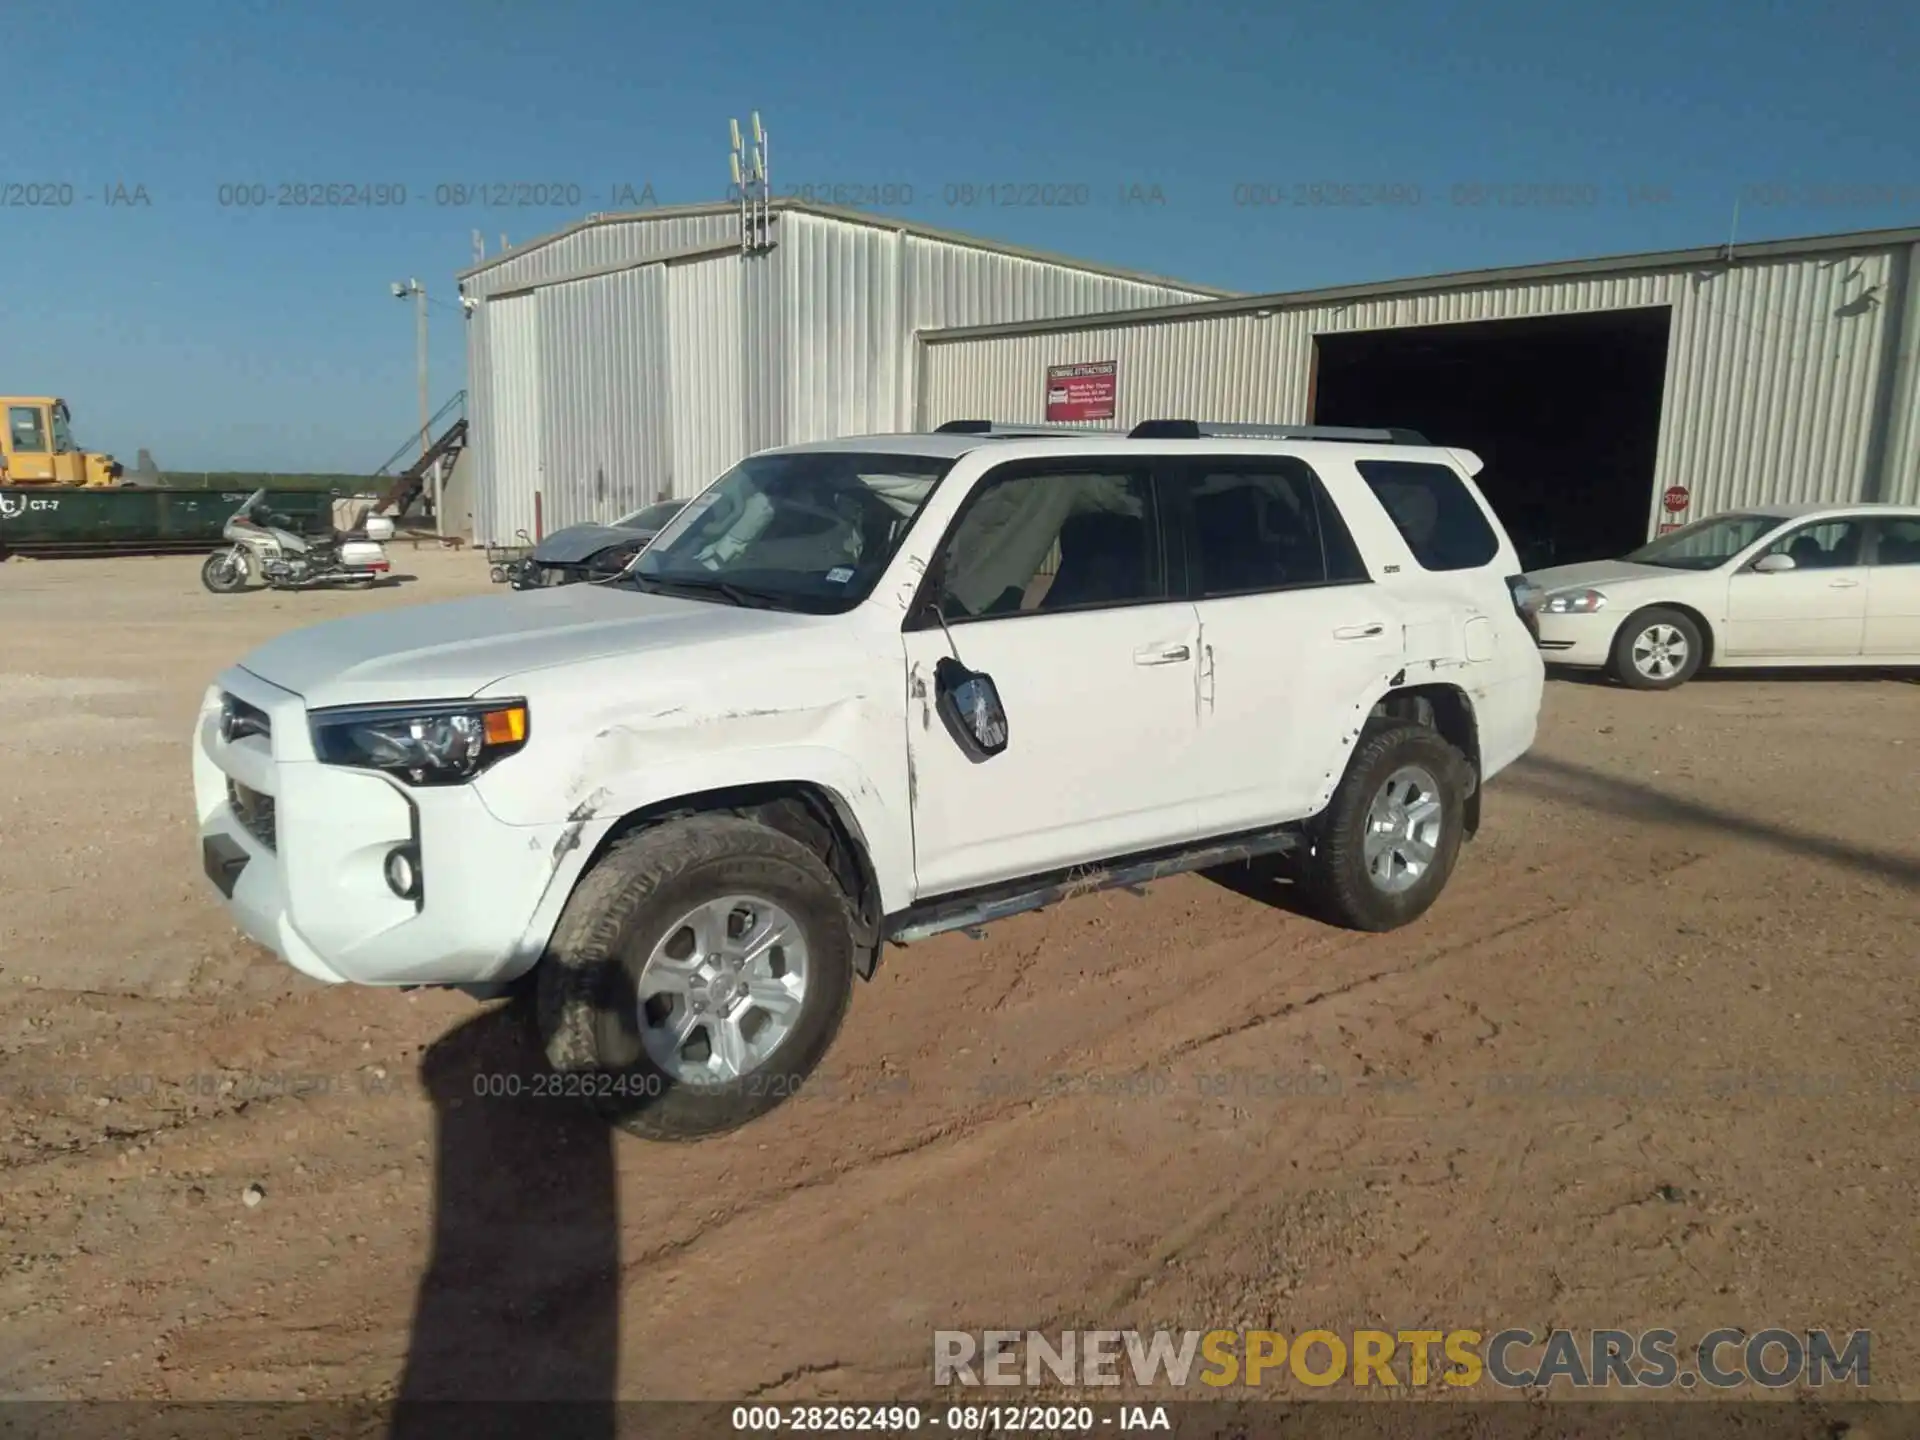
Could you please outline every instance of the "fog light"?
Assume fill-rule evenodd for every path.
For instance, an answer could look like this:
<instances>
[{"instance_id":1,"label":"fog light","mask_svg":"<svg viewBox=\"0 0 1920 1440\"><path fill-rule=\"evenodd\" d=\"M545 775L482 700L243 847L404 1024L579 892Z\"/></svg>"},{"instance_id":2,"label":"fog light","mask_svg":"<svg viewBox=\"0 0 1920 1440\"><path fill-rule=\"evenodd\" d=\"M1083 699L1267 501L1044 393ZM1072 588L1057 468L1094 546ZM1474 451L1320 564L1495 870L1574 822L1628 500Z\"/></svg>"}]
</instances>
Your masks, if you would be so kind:
<instances>
[{"instance_id":1,"label":"fog light","mask_svg":"<svg viewBox=\"0 0 1920 1440\"><path fill-rule=\"evenodd\" d=\"M417 854L411 846L401 846L392 850L386 858L384 867L386 880L390 888L399 898L416 901L420 895L421 883L420 868Z\"/></svg>"}]
</instances>

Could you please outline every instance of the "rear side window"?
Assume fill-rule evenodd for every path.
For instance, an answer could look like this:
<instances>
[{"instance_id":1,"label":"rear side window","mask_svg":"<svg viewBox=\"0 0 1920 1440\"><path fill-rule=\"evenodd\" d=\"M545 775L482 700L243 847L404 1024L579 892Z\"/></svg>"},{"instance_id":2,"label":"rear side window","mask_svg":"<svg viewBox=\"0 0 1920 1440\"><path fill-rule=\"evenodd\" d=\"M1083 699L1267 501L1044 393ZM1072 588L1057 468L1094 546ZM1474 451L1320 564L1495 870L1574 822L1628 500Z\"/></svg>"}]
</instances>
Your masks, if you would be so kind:
<instances>
[{"instance_id":1,"label":"rear side window","mask_svg":"<svg viewBox=\"0 0 1920 1440\"><path fill-rule=\"evenodd\" d=\"M1168 487L1168 498L1181 516L1191 597L1201 599L1272 590L1364 582L1370 578L1341 518L1307 465L1290 457L1259 461L1199 462L1177 474Z\"/></svg>"},{"instance_id":2,"label":"rear side window","mask_svg":"<svg viewBox=\"0 0 1920 1440\"><path fill-rule=\"evenodd\" d=\"M1499 551L1499 539L1468 489L1451 467L1435 462L1374 460L1356 460L1356 467L1395 524L1417 562L1427 571L1454 571L1479 568L1491 562Z\"/></svg>"}]
</instances>

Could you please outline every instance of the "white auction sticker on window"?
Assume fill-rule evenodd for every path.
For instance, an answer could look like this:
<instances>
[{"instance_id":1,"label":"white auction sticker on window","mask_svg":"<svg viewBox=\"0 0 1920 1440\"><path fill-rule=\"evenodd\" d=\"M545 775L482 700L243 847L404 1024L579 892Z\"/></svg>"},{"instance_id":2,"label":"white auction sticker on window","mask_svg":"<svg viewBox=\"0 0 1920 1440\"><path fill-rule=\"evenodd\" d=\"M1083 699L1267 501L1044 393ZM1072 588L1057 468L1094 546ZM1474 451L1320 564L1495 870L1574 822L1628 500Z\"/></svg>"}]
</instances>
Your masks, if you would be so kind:
<instances>
[{"instance_id":1,"label":"white auction sticker on window","mask_svg":"<svg viewBox=\"0 0 1920 1440\"><path fill-rule=\"evenodd\" d=\"M828 571L824 577L827 582L837 584L844 583L851 579L854 572L853 568L842 566Z\"/></svg>"}]
</instances>

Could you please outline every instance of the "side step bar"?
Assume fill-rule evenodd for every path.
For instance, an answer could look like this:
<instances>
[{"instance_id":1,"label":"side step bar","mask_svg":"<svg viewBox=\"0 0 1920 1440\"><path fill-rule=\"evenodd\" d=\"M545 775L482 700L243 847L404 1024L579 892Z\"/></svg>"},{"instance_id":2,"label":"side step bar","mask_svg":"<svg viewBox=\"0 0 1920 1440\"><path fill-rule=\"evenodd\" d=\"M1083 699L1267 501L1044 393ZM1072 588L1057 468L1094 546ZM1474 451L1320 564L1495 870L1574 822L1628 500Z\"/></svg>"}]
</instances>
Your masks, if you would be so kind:
<instances>
[{"instance_id":1,"label":"side step bar","mask_svg":"<svg viewBox=\"0 0 1920 1440\"><path fill-rule=\"evenodd\" d=\"M1299 849L1305 842L1299 830L1289 827L1256 831L1191 848L1157 851L940 897L913 906L886 919L882 926L885 940L902 944L955 930L975 930L980 926L1082 894L1113 888L1134 889L1156 879L1266 855L1281 854Z\"/></svg>"}]
</instances>

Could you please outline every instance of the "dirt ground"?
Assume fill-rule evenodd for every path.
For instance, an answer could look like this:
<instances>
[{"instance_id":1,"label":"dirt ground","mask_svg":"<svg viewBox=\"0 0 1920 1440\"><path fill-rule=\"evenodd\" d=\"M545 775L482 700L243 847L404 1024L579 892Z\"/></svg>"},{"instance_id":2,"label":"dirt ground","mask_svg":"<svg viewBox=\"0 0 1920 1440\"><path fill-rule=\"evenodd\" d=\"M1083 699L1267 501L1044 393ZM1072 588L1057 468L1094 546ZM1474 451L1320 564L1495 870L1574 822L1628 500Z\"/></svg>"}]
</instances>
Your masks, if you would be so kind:
<instances>
[{"instance_id":1,"label":"dirt ground","mask_svg":"<svg viewBox=\"0 0 1920 1440\"><path fill-rule=\"evenodd\" d=\"M1404 932L1370 937L1323 928L1253 893L1194 875L886 953L813 1090L735 1135L687 1147L617 1140L562 1102L478 1093L538 1069L514 1013L447 994L315 986L232 932L199 869L186 740L203 686L256 641L314 619L487 589L478 557L398 548L405 586L367 594L209 596L191 558L0 564L0 1395L55 1398L323 1398L414 1394L871 1399L927 1393L934 1328L1673 1327L1871 1328L1874 1394L1920 1399L1919 1131L1920 685L1895 678L1705 680L1666 696L1556 679L1533 756L1488 789L1484 826L1435 910Z\"/></svg>"}]
</instances>

